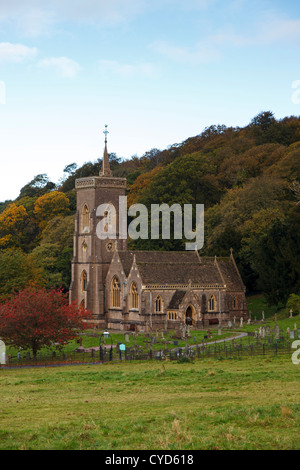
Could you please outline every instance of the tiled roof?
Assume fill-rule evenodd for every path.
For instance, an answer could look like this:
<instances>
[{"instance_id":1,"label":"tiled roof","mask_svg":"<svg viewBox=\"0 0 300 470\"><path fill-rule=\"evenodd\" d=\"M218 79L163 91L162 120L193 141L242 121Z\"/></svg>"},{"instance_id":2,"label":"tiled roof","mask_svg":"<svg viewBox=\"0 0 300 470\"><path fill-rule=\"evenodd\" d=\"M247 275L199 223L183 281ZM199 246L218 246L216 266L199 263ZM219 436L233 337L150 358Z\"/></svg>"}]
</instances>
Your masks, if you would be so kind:
<instances>
[{"instance_id":1,"label":"tiled roof","mask_svg":"<svg viewBox=\"0 0 300 470\"><path fill-rule=\"evenodd\" d=\"M244 287L234 263L233 258L223 258L219 259L204 257L199 258L198 254L194 251L173 252L151 251L120 251L119 254L123 267L126 276L128 276L135 256L136 261L143 284L160 285L168 286L169 285L187 285L190 281L192 285L197 284L203 286L226 286L230 290L240 290Z\"/></svg>"},{"instance_id":2,"label":"tiled roof","mask_svg":"<svg viewBox=\"0 0 300 470\"><path fill-rule=\"evenodd\" d=\"M174 294L169 304L168 309L178 309L186 293L186 291L181 290L177 290Z\"/></svg>"}]
</instances>

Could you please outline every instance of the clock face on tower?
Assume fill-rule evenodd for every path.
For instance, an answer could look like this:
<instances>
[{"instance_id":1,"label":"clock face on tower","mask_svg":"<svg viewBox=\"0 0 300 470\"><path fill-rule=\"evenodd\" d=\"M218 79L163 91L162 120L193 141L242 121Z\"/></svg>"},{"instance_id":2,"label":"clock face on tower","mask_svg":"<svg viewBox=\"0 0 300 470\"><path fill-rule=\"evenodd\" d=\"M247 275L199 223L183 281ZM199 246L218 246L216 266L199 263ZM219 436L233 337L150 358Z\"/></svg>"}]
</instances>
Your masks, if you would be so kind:
<instances>
[{"instance_id":1,"label":"clock face on tower","mask_svg":"<svg viewBox=\"0 0 300 470\"><path fill-rule=\"evenodd\" d=\"M109 253L110 252L114 251L114 243L112 242L108 242L106 245L106 249Z\"/></svg>"}]
</instances>

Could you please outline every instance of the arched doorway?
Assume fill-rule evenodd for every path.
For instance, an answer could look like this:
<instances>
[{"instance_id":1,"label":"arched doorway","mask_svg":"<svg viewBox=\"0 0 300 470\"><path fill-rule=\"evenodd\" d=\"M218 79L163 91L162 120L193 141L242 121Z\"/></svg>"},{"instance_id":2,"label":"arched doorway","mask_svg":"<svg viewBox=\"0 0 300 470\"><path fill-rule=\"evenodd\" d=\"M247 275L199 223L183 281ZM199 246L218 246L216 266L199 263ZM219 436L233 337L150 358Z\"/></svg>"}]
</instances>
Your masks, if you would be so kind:
<instances>
[{"instance_id":1,"label":"arched doorway","mask_svg":"<svg viewBox=\"0 0 300 470\"><path fill-rule=\"evenodd\" d=\"M196 313L195 309L193 305L189 305L186 310L185 315L185 321L186 325L194 326L196 323Z\"/></svg>"}]
</instances>

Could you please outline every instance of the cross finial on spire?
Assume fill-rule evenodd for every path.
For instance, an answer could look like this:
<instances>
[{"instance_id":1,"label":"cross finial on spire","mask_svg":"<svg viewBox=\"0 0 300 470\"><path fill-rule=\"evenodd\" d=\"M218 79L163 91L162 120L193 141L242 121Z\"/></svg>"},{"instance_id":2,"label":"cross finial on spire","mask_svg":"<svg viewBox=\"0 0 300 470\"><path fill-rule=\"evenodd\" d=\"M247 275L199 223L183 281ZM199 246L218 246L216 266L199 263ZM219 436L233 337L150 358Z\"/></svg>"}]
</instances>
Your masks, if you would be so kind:
<instances>
[{"instance_id":1,"label":"cross finial on spire","mask_svg":"<svg viewBox=\"0 0 300 470\"><path fill-rule=\"evenodd\" d=\"M105 134L105 144L107 144L107 135L109 132L107 129L108 125L106 123L105 127L105 131L102 132Z\"/></svg>"},{"instance_id":2,"label":"cross finial on spire","mask_svg":"<svg viewBox=\"0 0 300 470\"><path fill-rule=\"evenodd\" d=\"M111 169L110 169L108 153L107 148L107 135L109 132L107 129L107 127L109 126L105 125L105 131L102 132L105 134L105 146L103 160L102 164L102 168L100 172L100 176L108 177L112 177Z\"/></svg>"}]
</instances>

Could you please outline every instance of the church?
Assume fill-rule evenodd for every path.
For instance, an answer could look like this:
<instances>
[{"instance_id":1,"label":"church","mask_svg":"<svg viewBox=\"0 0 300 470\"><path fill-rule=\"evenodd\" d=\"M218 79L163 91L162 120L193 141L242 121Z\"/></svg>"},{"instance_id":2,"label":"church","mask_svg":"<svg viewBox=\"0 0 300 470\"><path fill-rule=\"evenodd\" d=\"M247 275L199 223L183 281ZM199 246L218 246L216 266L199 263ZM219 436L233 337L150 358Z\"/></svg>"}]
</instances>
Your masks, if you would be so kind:
<instances>
[{"instance_id":1,"label":"church","mask_svg":"<svg viewBox=\"0 0 300 470\"><path fill-rule=\"evenodd\" d=\"M126 196L127 188L126 178L114 178L110 168L107 147L107 131L106 129L104 154L100 175L77 179L75 184L77 196L77 211L75 220L74 249L72 264L72 279L69 292L70 302L76 301L81 308L90 310L93 314L92 325L101 328L129 331L137 331L178 330L186 324L195 329L208 328L212 325L224 324L233 319L248 319L248 314L245 296L245 288L234 259L232 251L227 258L209 257L202 257L197 250L177 252L149 251L129 251L127 245L127 238L118 233L113 237L100 238L97 234L97 226L99 222L98 207L115 207L116 227L119 227L119 198ZM102 219L102 223L109 225L110 211L106 210Z\"/></svg>"}]
</instances>

